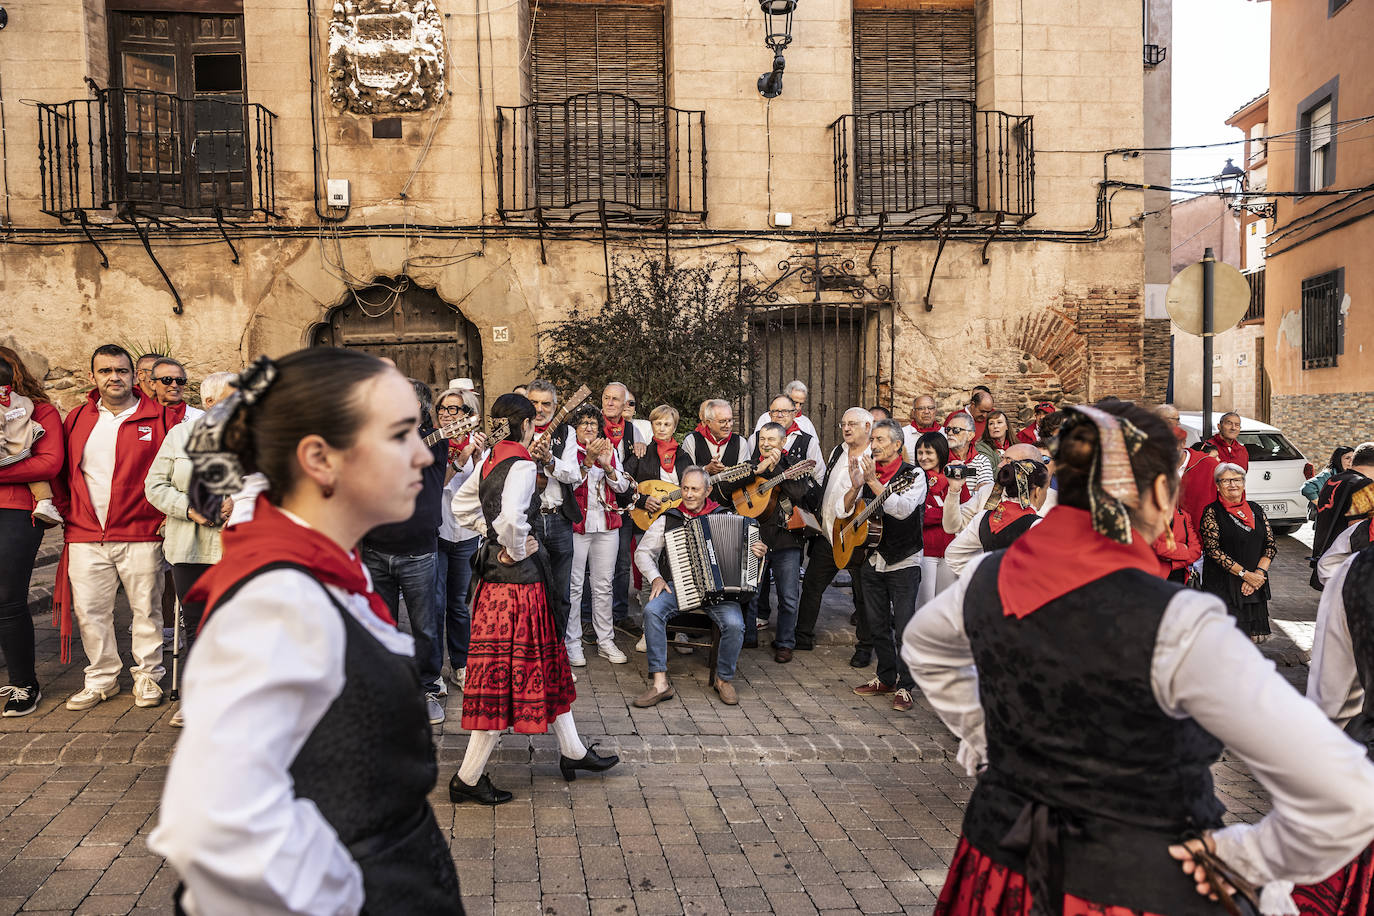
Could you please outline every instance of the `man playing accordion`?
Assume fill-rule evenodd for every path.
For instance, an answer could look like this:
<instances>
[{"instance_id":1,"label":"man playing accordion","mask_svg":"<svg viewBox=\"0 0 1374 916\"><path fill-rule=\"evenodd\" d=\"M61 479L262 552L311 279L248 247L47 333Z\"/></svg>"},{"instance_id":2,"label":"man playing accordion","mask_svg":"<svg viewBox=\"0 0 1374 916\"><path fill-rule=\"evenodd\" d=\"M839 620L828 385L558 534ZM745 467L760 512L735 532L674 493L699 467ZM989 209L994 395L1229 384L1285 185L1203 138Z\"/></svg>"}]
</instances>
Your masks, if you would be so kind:
<instances>
[{"instance_id":1,"label":"man playing accordion","mask_svg":"<svg viewBox=\"0 0 1374 916\"><path fill-rule=\"evenodd\" d=\"M649 672L652 682L648 690L633 701L635 707L646 708L670 698L675 694L667 675L667 622L678 613L678 600L670 583L669 560L663 548L667 534L686 525L689 519L727 511L708 497L708 474L702 467L693 465L681 472L682 501L680 506L668 510L653 523L641 538L635 554L635 562L642 576L652 583L650 599L644 610L644 628ZM736 705L739 699L732 683L744 636L743 614L739 601L727 600L701 608L715 622L721 633L716 669L712 675L712 683L722 702L728 705ZM767 551L761 541L750 548L760 560Z\"/></svg>"}]
</instances>

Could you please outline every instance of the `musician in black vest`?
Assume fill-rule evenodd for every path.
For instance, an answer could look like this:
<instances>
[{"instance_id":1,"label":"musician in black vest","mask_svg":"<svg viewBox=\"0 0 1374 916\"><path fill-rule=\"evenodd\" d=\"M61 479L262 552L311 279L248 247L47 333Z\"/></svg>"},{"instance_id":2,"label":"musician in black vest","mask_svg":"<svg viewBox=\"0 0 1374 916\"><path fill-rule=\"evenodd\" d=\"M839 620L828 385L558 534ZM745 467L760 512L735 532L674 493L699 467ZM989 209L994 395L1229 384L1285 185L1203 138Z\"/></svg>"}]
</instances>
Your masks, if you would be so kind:
<instances>
[{"instance_id":1,"label":"musician in black vest","mask_svg":"<svg viewBox=\"0 0 1374 916\"><path fill-rule=\"evenodd\" d=\"M916 686L904 661L897 655L897 642L914 613L920 585L925 501L927 487L925 473L904 460L904 438L900 424L889 418L876 422L871 437L871 457L861 459L844 498L844 512L849 515L860 498L870 505L900 475L909 475L914 484L899 492L891 492L870 524L881 522L881 539L860 570L869 632L877 658L877 676L853 690L859 696L893 695L892 709L907 712L913 705L911 690Z\"/></svg>"},{"instance_id":2,"label":"musician in black vest","mask_svg":"<svg viewBox=\"0 0 1374 916\"><path fill-rule=\"evenodd\" d=\"M603 423L603 435L616 449L620 467L627 468L646 454L648 446L633 424L624 414L626 402L629 398L629 390L623 383L612 381L603 390L601 404ZM631 566L633 542L639 530L632 524L620 526L618 548L612 590L613 626L618 630L635 637L642 636L642 628L630 617L628 600L631 581ZM581 610L583 623L584 643L593 631L590 594L584 593ZM617 494L616 503L623 508L630 505L636 493L632 486L624 493Z\"/></svg>"},{"instance_id":3,"label":"musician in black vest","mask_svg":"<svg viewBox=\"0 0 1374 916\"><path fill-rule=\"evenodd\" d=\"M1374 759L1374 551L1367 544L1345 559L1327 579L1318 610L1315 636L1307 685L1307 697L1352 739L1364 747L1368 756ZM1294 897L1302 913L1320 916L1362 916L1374 899L1374 846L1370 846L1352 862L1319 884L1295 888Z\"/></svg>"},{"instance_id":4,"label":"musician in black vest","mask_svg":"<svg viewBox=\"0 0 1374 916\"><path fill-rule=\"evenodd\" d=\"M184 883L177 903L191 913L265 912L462 914L463 910L451 853L426 798L436 782L437 763L411 638L397 629L384 600L371 587L355 546L370 529L410 518L432 456L417 434L420 411L411 384L387 362L354 350L315 348L258 363L239 378L236 392L214 405L189 443L197 484L221 494L239 488L242 472L254 472L256 499L243 499L224 535L224 559L201 577L190 594L208 606L184 685L185 726L167 774L160 820L148 843L174 867Z\"/></svg>"},{"instance_id":5,"label":"musician in black vest","mask_svg":"<svg viewBox=\"0 0 1374 916\"><path fill-rule=\"evenodd\" d=\"M1060 503L1008 549L977 558L960 580L919 609L904 637L903 654L926 698L961 742L957 758L977 781L937 909L952 916L995 912L1003 914L1113 912L1223 914L1206 877L1218 859L1249 883L1318 880L1348 862L1374 838L1374 768L1354 744L1297 693L1236 627L1218 598L1162 579L1151 545L1169 522L1179 486L1177 442L1165 422L1145 407L1116 401L1067 409L1055 456ZM1273 809L1257 823L1222 826L1224 807L1214 792L1211 769L1224 747L1248 766L1273 798ZM1297 912L1281 884L1263 888L1264 912Z\"/></svg>"},{"instance_id":6,"label":"musician in black vest","mask_svg":"<svg viewBox=\"0 0 1374 916\"><path fill-rule=\"evenodd\" d=\"M558 636L562 638L566 632L570 609L570 580L573 551L573 526L582 521L582 515L574 500L568 498L567 488L580 480L575 453L569 459L566 446L572 432L565 422L554 428L549 427L558 406L557 388L546 379L535 379L528 387L528 397L535 408L535 439L530 446L531 457L537 462L544 484L540 500L540 523L536 530L548 554L550 569L548 602Z\"/></svg>"},{"instance_id":7,"label":"musician in black vest","mask_svg":"<svg viewBox=\"0 0 1374 916\"><path fill-rule=\"evenodd\" d=\"M1038 513L1048 496L1049 474L1037 447L1024 444L1018 444L1006 449L994 474L994 484L981 508L946 548L946 562L956 575L960 575L974 558L985 553L1005 549L1040 520Z\"/></svg>"},{"instance_id":8,"label":"musician in black vest","mask_svg":"<svg viewBox=\"0 0 1374 916\"><path fill-rule=\"evenodd\" d=\"M807 507L819 517L823 534L811 540L802 587L795 633L785 632L779 626L775 644L811 651L815 644L815 630L824 593L837 574L831 540L836 506L850 485L852 470L862 458L870 457L871 414L863 408L853 407L846 411L841 421L842 443L834 448L829 455L819 497L814 505ZM854 667L866 667L873 660L864 605L862 582L857 574L865 558L865 550L855 550L847 567L851 572L852 591L855 610L856 646L849 664Z\"/></svg>"},{"instance_id":9,"label":"musician in black vest","mask_svg":"<svg viewBox=\"0 0 1374 916\"><path fill-rule=\"evenodd\" d=\"M712 398L702 405L703 418L701 423L683 439L681 447L688 462L704 469L709 476L749 460L749 447L745 439L733 431L734 423L733 409L728 401ZM711 491L711 498L723 507L732 505L731 495L749 483L747 478L717 483Z\"/></svg>"},{"instance_id":10,"label":"musician in black vest","mask_svg":"<svg viewBox=\"0 0 1374 916\"><path fill-rule=\"evenodd\" d=\"M761 573L759 590L750 604L745 621L745 646L750 646L750 636L756 632L756 621L767 619L769 610L767 584L771 574L776 582L779 605L777 631L794 634L800 595L800 573L804 542L803 531L787 528L793 507L814 503L818 486L810 474L796 480L785 480L776 485L777 505L759 517L760 536L768 551ZM768 422L756 433L757 445L752 456L756 476L770 478L781 474L801 461L784 449L785 426L778 422ZM775 642L773 647L775 662L788 664L793 658L793 645L783 646Z\"/></svg>"},{"instance_id":11,"label":"musician in black vest","mask_svg":"<svg viewBox=\"0 0 1374 916\"><path fill-rule=\"evenodd\" d=\"M666 534L683 526L690 519L726 510L709 497L707 486L708 475L702 467L689 466L681 472L682 503L664 513L645 531L635 555L635 562L643 577L651 582L651 598L644 610L644 625L648 670L652 682L648 690L633 701L635 707L646 708L673 697L674 690L667 676L667 644L666 625L678 612L678 602L671 583L672 578L667 557L662 554ZM721 631L716 670L712 674L712 685L725 705L737 705L738 699L733 682L738 657L743 644L744 622L741 606L734 600L703 607ZM761 558L767 553L762 542L755 545L755 555ZM737 562L739 558L722 558L719 562Z\"/></svg>"}]
</instances>

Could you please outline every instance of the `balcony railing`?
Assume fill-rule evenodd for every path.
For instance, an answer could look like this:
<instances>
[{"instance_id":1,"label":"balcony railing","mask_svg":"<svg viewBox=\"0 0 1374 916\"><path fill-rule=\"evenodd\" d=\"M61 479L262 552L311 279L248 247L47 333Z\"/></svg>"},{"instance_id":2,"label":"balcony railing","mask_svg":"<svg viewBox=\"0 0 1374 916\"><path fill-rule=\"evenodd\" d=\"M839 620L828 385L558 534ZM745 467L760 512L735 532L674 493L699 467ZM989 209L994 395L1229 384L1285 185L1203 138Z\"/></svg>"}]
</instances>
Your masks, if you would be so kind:
<instances>
[{"instance_id":1,"label":"balcony railing","mask_svg":"<svg viewBox=\"0 0 1374 916\"><path fill-rule=\"evenodd\" d=\"M958 211L995 213L1022 221L1034 214L1034 153L1031 116L1015 116L999 111L978 111L972 102L960 100L933 100L894 110L842 116L830 125L833 143L836 223L903 223L945 211L951 205Z\"/></svg>"},{"instance_id":2,"label":"balcony railing","mask_svg":"<svg viewBox=\"0 0 1374 916\"><path fill-rule=\"evenodd\" d=\"M601 92L576 95L561 103L536 103L515 107L498 107L498 212L503 220L600 220L660 223L665 220L704 220L706 213L706 162L704 112L643 104L623 94Z\"/></svg>"},{"instance_id":3,"label":"balcony railing","mask_svg":"<svg viewBox=\"0 0 1374 916\"><path fill-rule=\"evenodd\" d=\"M94 88L94 98L39 104L39 155L42 210L65 221L112 207L168 216L246 219L276 215L273 137L275 114L258 104L222 97L183 98L151 90Z\"/></svg>"},{"instance_id":4,"label":"balcony railing","mask_svg":"<svg viewBox=\"0 0 1374 916\"><path fill-rule=\"evenodd\" d=\"M1245 276L1250 288L1250 300L1248 308L1243 319L1244 322L1263 319L1265 310L1265 269L1261 267L1255 270L1246 272Z\"/></svg>"}]
</instances>

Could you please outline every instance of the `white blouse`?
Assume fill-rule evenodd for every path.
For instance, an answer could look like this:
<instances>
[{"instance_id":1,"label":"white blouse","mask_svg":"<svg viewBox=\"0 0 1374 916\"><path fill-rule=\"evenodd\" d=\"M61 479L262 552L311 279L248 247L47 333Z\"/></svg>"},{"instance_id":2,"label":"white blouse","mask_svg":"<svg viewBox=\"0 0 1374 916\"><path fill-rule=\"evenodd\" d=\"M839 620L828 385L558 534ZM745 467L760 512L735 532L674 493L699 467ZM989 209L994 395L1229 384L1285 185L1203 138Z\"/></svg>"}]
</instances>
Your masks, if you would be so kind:
<instances>
[{"instance_id":1,"label":"white blouse","mask_svg":"<svg viewBox=\"0 0 1374 916\"><path fill-rule=\"evenodd\" d=\"M574 490L585 483L587 490L587 507L584 520L584 532L588 534L608 531L607 514L603 499L603 484L607 483L615 493L622 493L629 489L630 480L622 468L619 450L612 450L612 466L616 472L616 480L607 482L605 472L599 464L586 469L578 457L578 445L575 435L570 435L566 441L562 457L555 467L572 468L572 479L566 481Z\"/></svg>"},{"instance_id":2,"label":"white blouse","mask_svg":"<svg viewBox=\"0 0 1374 916\"><path fill-rule=\"evenodd\" d=\"M1173 719L1191 718L1221 741L1245 763L1272 797L1273 809L1256 824L1234 824L1213 832L1218 855L1252 883L1321 881L1349 862L1374 839L1374 769L1364 752L1291 687L1228 616L1220 599L1206 593L1181 589L1169 603L1158 630L1151 671L1152 690L1160 708ZM973 656L964 626L964 596L971 576L983 557L974 558L961 579L919 609L904 633L902 655L918 684L944 722L961 741L957 759L971 776L987 761L986 737Z\"/></svg>"},{"instance_id":3,"label":"white blouse","mask_svg":"<svg viewBox=\"0 0 1374 916\"><path fill-rule=\"evenodd\" d=\"M982 555L984 551L981 539L981 524L985 515L991 510L979 509L946 548L945 558L952 571L957 575L962 575L974 559ZM986 497L980 491L978 505L983 505ZM1032 528L1044 518L1038 516L1031 526ZM967 501L962 506L967 507L971 501Z\"/></svg>"},{"instance_id":4,"label":"white blouse","mask_svg":"<svg viewBox=\"0 0 1374 916\"><path fill-rule=\"evenodd\" d=\"M196 643L196 665L187 668L182 702L186 721L167 774L159 823L149 838L149 848L166 858L185 882L184 908L191 914L357 914L365 901L361 870L312 800L296 797L289 768L310 735L344 687L345 625L319 582L295 569L278 569L255 577L212 613ZM328 587L345 609L393 654L413 656L413 639L376 617L364 596Z\"/></svg>"},{"instance_id":5,"label":"white blouse","mask_svg":"<svg viewBox=\"0 0 1374 916\"><path fill-rule=\"evenodd\" d=\"M486 524L479 498L480 472L472 474L459 488L452 501L453 514L458 524L492 538L517 562L527 556L526 538L532 533L527 516L537 485L537 469L534 461L524 460L515 463L508 473L502 495L501 510L491 526ZM478 465L485 461L485 454Z\"/></svg>"},{"instance_id":6,"label":"white blouse","mask_svg":"<svg viewBox=\"0 0 1374 916\"><path fill-rule=\"evenodd\" d=\"M1325 584L1319 605L1307 684L1307 696L1329 718L1342 727L1363 709L1364 691L1359 679L1353 644L1343 599L1343 589L1353 558L1349 555Z\"/></svg>"}]
</instances>

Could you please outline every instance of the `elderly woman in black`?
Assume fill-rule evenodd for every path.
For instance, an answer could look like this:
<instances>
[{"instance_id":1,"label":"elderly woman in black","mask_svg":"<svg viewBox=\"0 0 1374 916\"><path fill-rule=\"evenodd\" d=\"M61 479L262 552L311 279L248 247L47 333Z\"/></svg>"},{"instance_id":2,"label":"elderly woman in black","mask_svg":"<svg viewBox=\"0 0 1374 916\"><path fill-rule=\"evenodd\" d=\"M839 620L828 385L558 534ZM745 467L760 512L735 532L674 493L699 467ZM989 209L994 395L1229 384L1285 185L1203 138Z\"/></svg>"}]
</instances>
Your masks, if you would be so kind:
<instances>
[{"instance_id":1,"label":"elderly woman in black","mask_svg":"<svg viewBox=\"0 0 1374 916\"><path fill-rule=\"evenodd\" d=\"M1218 465L1214 473L1219 498L1204 509L1199 524L1199 531L1204 553L1202 588L1222 599L1242 630L1257 644L1266 641L1271 634L1266 605L1271 596L1268 580L1268 570L1277 552L1275 537L1261 506L1245 498L1245 470L1236 464L1223 463Z\"/></svg>"}]
</instances>

